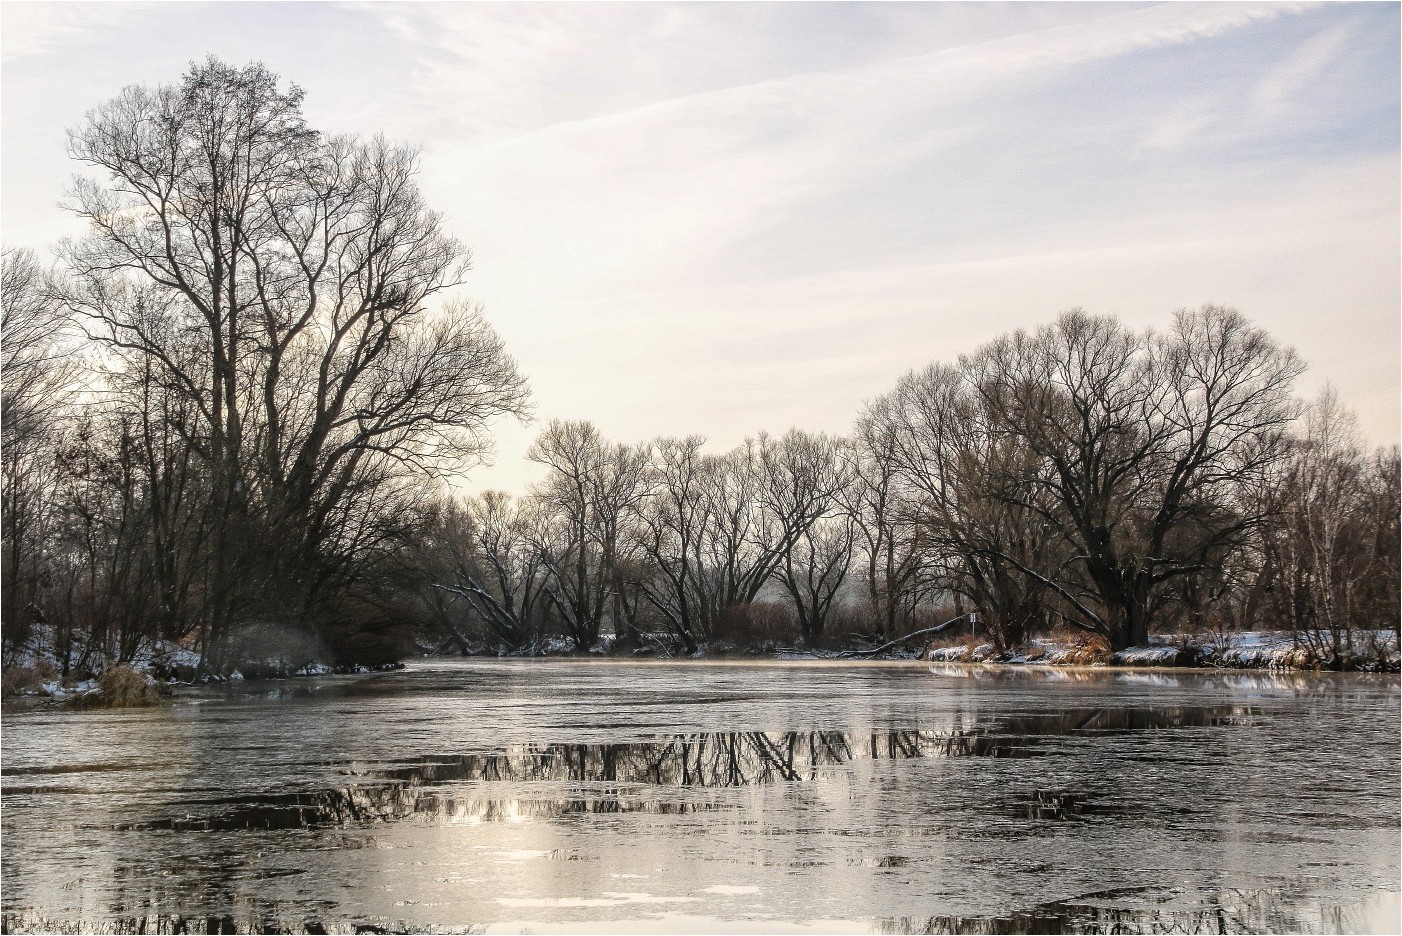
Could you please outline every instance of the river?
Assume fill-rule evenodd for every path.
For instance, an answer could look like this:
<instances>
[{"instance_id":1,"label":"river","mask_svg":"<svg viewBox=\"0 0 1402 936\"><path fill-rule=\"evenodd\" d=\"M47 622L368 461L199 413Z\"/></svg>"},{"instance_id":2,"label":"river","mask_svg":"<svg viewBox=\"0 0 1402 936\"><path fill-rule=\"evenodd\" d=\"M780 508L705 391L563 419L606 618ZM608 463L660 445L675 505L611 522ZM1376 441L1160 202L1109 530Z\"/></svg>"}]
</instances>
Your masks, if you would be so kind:
<instances>
[{"instance_id":1,"label":"river","mask_svg":"<svg viewBox=\"0 0 1402 936\"><path fill-rule=\"evenodd\" d=\"M1396 932L1399 907L1399 681L1395 675L1007 668L886 664L433 660L393 673L266 682L187 692L152 710L8 712L3 719L3 915L7 932L857 932L904 933L1145 932Z\"/></svg>"}]
</instances>

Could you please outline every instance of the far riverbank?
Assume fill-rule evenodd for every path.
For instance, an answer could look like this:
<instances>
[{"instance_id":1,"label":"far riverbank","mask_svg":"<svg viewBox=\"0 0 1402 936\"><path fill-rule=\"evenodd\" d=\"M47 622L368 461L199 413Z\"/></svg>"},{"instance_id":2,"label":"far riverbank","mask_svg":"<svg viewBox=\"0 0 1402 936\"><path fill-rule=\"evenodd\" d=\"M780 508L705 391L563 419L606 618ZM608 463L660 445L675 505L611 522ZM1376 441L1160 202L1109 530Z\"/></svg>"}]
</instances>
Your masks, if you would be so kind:
<instances>
[{"instance_id":1,"label":"far riverbank","mask_svg":"<svg viewBox=\"0 0 1402 936\"><path fill-rule=\"evenodd\" d=\"M642 648L626 648L608 637L586 653L563 640L544 641L519 652L480 650L464 658L591 659L614 661L664 661L773 662L777 661L892 662L963 664L985 667L1086 667L1137 669L1148 668L1399 673L1399 646L1396 634L1388 631L1361 632L1331 655L1320 637L1306 638L1289 632L1256 632L1210 635L1168 635L1152 638L1148 646L1112 651L1100 643L1073 635L1032 639L1017 648L1004 650L967 636L956 641L910 642L899 640L866 648L830 649L774 646L747 647L723 642L709 643L690 655L657 640ZM183 687L368 672L398 668L404 664L334 667L316 660L255 660L221 674L200 673L199 657L187 649L160 646L138 659L99 672L71 672L64 677L53 660L41 657L5 670L2 692L10 704L105 708L155 704Z\"/></svg>"}]
</instances>

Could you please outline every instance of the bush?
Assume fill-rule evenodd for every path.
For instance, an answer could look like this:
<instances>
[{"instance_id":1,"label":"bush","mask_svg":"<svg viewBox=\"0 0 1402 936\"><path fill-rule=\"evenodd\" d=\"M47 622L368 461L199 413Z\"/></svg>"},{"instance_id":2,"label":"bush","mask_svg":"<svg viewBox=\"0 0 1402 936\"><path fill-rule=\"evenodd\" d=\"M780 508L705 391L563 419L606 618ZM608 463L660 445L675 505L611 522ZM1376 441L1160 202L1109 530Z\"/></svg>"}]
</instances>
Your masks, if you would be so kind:
<instances>
[{"instance_id":1,"label":"bush","mask_svg":"<svg viewBox=\"0 0 1402 936\"><path fill-rule=\"evenodd\" d=\"M886 641L879 634L879 623L872 607L865 603L839 603L829 613L825 631L818 643L824 648L841 649Z\"/></svg>"},{"instance_id":2,"label":"bush","mask_svg":"<svg viewBox=\"0 0 1402 936\"><path fill-rule=\"evenodd\" d=\"M146 676L126 664L120 664L105 671L97 680L101 693L93 702L106 707L137 707L153 705L159 701L159 691L154 683Z\"/></svg>"},{"instance_id":3,"label":"bush","mask_svg":"<svg viewBox=\"0 0 1402 936\"><path fill-rule=\"evenodd\" d=\"M796 616L792 609L782 604L771 602L752 602L732 605L722 613L714 628L713 635L714 639L745 648L754 648L784 646L794 646L799 638L799 630Z\"/></svg>"},{"instance_id":4,"label":"bush","mask_svg":"<svg viewBox=\"0 0 1402 936\"><path fill-rule=\"evenodd\" d=\"M40 659L33 667L25 666L12 666L6 669L0 679L4 695L13 695L38 690L43 683L54 681L58 678L58 671L48 659Z\"/></svg>"},{"instance_id":5,"label":"bush","mask_svg":"<svg viewBox=\"0 0 1402 936\"><path fill-rule=\"evenodd\" d=\"M1063 648L1056 655L1056 662L1065 664L1082 665L1096 665L1109 663L1113 654L1110 644L1103 636L1070 626L1060 626L1052 630L1049 637Z\"/></svg>"}]
</instances>

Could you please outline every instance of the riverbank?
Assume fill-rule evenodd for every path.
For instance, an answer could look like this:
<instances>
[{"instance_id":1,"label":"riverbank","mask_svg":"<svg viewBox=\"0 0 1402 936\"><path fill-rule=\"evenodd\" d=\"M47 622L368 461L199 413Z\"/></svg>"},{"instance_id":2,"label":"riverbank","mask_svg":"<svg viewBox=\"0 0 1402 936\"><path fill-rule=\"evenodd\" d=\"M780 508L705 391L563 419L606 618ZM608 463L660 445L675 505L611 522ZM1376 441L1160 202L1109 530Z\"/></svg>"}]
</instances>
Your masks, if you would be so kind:
<instances>
[{"instance_id":1,"label":"riverbank","mask_svg":"<svg viewBox=\"0 0 1402 936\"><path fill-rule=\"evenodd\" d=\"M691 654L657 641L641 648L625 647L606 637L590 651L580 651L563 639L542 642L528 651L468 654L477 657L542 657L668 660L775 660L918 661L1016 666L1026 665L1228 669L1262 669L1292 671L1400 672L1402 661L1396 634L1391 631L1356 632L1337 658L1318 652L1325 642L1282 631L1257 631L1208 635L1178 634L1151 637L1149 645L1114 651L1097 639L1075 634L1031 639L1015 649L1004 650L967 636L954 641L898 642L845 649L742 645L712 641Z\"/></svg>"},{"instance_id":2,"label":"riverbank","mask_svg":"<svg viewBox=\"0 0 1402 936\"><path fill-rule=\"evenodd\" d=\"M183 688L332 675L366 674L404 668L402 661L371 666L361 664L334 666L317 661L292 662L280 660L248 661L224 674L201 673L199 655L174 645L159 645L129 663L114 664L98 672L85 668L62 676L58 661L50 655L29 653L5 668L0 686L6 704L57 705L74 708L140 707L155 704Z\"/></svg>"},{"instance_id":3,"label":"riverbank","mask_svg":"<svg viewBox=\"0 0 1402 936\"><path fill-rule=\"evenodd\" d=\"M973 645L969 642L927 648L923 657L932 661L1004 664L1095 665L1134 667L1184 667L1222 669L1266 669L1296 671L1319 670L1373 672L1399 672L1399 647L1396 634L1390 631L1366 631L1355 634L1336 657L1321 652L1324 641L1310 641L1288 632L1257 631L1208 635L1167 635L1151 638L1149 646L1113 651L1090 640L1033 639L1015 650L1000 651L988 643Z\"/></svg>"},{"instance_id":4,"label":"riverbank","mask_svg":"<svg viewBox=\"0 0 1402 936\"><path fill-rule=\"evenodd\" d=\"M873 645L842 650L768 646L750 647L714 641L691 655L659 642L640 649L627 648L606 637L594 649L583 653L564 640L545 641L524 653L479 653L471 656L488 657L637 660L798 661L896 661L983 665L992 667L1051 666L1365 672L1396 673L1401 669L1397 636L1391 631L1358 632L1337 659L1322 655L1316 648L1324 644L1286 632L1252 632L1206 635L1166 635L1152 638L1148 646L1113 651L1098 641L1074 635L1031 639L1015 649L1003 650L968 637L952 642ZM175 645L158 644L136 659L98 672L87 670L62 677L57 661L45 654L27 654L3 672L3 697L10 702L25 700L32 704L72 707L114 707L152 705L179 688L257 680L378 672L402 668L403 664L333 666L317 661L249 660L226 674L201 674L198 654Z\"/></svg>"}]
</instances>

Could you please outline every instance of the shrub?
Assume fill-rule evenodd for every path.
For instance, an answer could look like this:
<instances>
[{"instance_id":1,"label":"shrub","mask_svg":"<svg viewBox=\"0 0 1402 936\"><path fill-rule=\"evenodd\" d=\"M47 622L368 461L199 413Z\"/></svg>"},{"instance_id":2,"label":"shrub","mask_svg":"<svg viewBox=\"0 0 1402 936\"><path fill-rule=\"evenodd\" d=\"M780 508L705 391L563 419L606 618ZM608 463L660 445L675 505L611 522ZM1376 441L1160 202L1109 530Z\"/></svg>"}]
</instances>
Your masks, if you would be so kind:
<instances>
[{"instance_id":1,"label":"shrub","mask_svg":"<svg viewBox=\"0 0 1402 936\"><path fill-rule=\"evenodd\" d=\"M5 695L13 695L38 689L43 681L37 670L31 667L19 666L12 666L4 671L0 681L3 685L3 691Z\"/></svg>"},{"instance_id":2,"label":"shrub","mask_svg":"<svg viewBox=\"0 0 1402 936\"><path fill-rule=\"evenodd\" d=\"M836 605L829 613L826 630L819 642L822 646L835 649L882 643L886 640L879 634L880 624L871 605L863 603L842 603Z\"/></svg>"},{"instance_id":3,"label":"shrub","mask_svg":"<svg viewBox=\"0 0 1402 936\"><path fill-rule=\"evenodd\" d=\"M1114 653L1105 637L1077 628L1066 626L1054 628L1049 637L1063 648L1056 655L1056 662L1079 665L1095 665L1109 663Z\"/></svg>"},{"instance_id":4,"label":"shrub","mask_svg":"<svg viewBox=\"0 0 1402 936\"><path fill-rule=\"evenodd\" d=\"M44 683L55 681L59 678L58 670L50 660L41 658L32 666L12 666L4 670L0 680L5 695L14 695L39 689Z\"/></svg>"},{"instance_id":5,"label":"shrub","mask_svg":"<svg viewBox=\"0 0 1402 936\"><path fill-rule=\"evenodd\" d=\"M159 692L155 684L144 675L126 664L120 664L105 671L97 680L101 693L93 702L107 707L136 707L154 705L159 701Z\"/></svg>"},{"instance_id":6,"label":"shrub","mask_svg":"<svg viewBox=\"0 0 1402 936\"><path fill-rule=\"evenodd\" d=\"M774 602L752 602L732 605L721 614L713 630L713 636L717 640L748 648L783 646L793 646L799 637L796 615L790 607Z\"/></svg>"}]
</instances>

